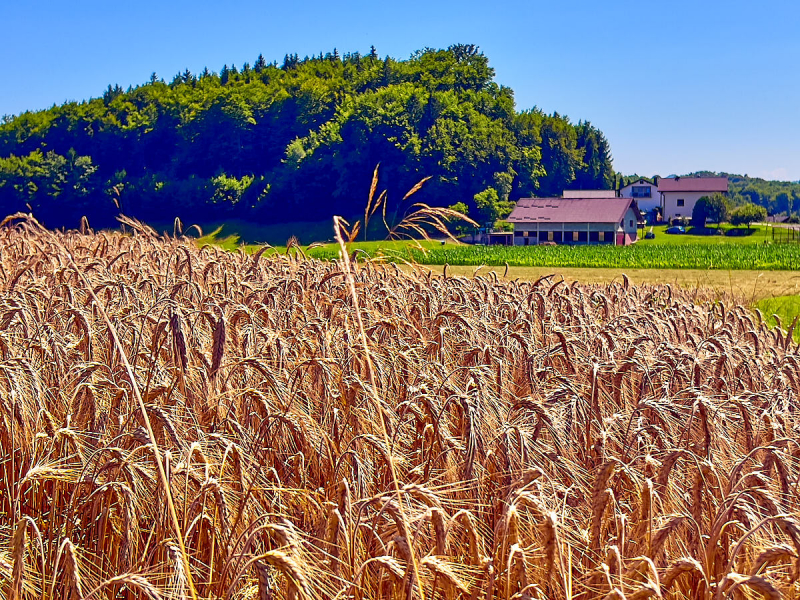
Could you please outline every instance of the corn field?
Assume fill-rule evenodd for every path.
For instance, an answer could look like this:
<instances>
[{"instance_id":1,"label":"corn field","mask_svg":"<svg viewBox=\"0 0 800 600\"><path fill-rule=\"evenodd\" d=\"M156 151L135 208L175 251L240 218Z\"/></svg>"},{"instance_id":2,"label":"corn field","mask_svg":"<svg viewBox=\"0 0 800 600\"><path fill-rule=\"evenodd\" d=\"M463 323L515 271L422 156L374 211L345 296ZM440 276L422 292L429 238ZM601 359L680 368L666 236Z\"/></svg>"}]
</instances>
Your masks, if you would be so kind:
<instances>
[{"instance_id":1,"label":"corn field","mask_svg":"<svg viewBox=\"0 0 800 600\"><path fill-rule=\"evenodd\" d=\"M705 293L650 286L569 284L554 276L527 282L402 272L392 264L307 260L302 253L267 257L194 246L187 238L159 237L142 225L130 233L52 233L24 220L0 227L0 596L13 600L214 599L306 600L391 598L488 599L796 598L800 573L800 458L798 401L800 365L791 332L768 328L759 315Z\"/></svg>"},{"instance_id":2,"label":"corn field","mask_svg":"<svg viewBox=\"0 0 800 600\"><path fill-rule=\"evenodd\" d=\"M453 265L522 266L564 268L686 269L700 269L794 271L800 264L800 244L682 244L666 245L639 243L625 247L608 245L580 246L484 246L451 244L429 248L422 251L412 247L405 251L390 249L384 252L387 257L401 260L409 258L420 264L435 265ZM333 260L337 255L336 250L330 247L311 249L310 256Z\"/></svg>"}]
</instances>

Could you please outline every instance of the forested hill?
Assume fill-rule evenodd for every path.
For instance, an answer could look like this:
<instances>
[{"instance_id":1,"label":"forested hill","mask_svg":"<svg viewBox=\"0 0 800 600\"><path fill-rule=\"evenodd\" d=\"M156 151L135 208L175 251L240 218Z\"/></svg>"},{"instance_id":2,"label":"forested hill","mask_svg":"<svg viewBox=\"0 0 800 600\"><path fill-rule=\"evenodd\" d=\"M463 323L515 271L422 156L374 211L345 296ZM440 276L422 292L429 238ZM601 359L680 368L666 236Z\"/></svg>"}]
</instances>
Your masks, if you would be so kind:
<instances>
[{"instance_id":1,"label":"forested hill","mask_svg":"<svg viewBox=\"0 0 800 600\"><path fill-rule=\"evenodd\" d=\"M263 222L311 220L363 212L374 167L380 162L380 189L388 189L389 212L401 209L403 194L423 177L432 178L412 200L445 207L463 201L476 219L496 218L504 200L530 195L560 194L564 188L611 188L614 178L609 147L604 135L588 122L573 123L556 113L549 115L537 109L517 112L512 89L497 84L487 58L473 45L456 45L444 50L425 49L405 61L379 57L373 48L368 55L332 53L304 59L288 54L280 66L259 56L254 65L224 66L219 73L181 73L167 83L153 75L148 83L127 90L110 86L102 97L5 118L0 126L0 212L31 211L48 225L75 227L84 214L93 226L108 226L120 212L146 220L166 221L178 216L189 223L240 217Z\"/></svg>"},{"instance_id":2,"label":"forested hill","mask_svg":"<svg viewBox=\"0 0 800 600\"><path fill-rule=\"evenodd\" d=\"M722 172L718 173L703 171L693 174L698 175L727 176L729 183L729 196L734 204L740 204L751 202L765 207L770 214L780 214L784 213L795 214L800 210L800 182L775 181L752 177L747 175L731 174Z\"/></svg>"}]
</instances>

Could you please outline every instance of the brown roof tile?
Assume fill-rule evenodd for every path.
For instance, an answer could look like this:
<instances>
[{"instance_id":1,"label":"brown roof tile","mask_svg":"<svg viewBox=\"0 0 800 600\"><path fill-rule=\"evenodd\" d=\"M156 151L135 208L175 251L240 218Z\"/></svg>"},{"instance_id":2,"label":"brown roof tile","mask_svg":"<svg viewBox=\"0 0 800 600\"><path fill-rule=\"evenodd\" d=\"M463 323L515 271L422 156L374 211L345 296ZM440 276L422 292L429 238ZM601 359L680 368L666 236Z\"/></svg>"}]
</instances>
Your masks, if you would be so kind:
<instances>
[{"instance_id":1,"label":"brown roof tile","mask_svg":"<svg viewBox=\"0 0 800 600\"><path fill-rule=\"evenodd\" d=\"M677 178L663 178L659 180L658 188L660 192L728 192L728 181L727 177L679 177Z\"/></svg>"}]
</instances>

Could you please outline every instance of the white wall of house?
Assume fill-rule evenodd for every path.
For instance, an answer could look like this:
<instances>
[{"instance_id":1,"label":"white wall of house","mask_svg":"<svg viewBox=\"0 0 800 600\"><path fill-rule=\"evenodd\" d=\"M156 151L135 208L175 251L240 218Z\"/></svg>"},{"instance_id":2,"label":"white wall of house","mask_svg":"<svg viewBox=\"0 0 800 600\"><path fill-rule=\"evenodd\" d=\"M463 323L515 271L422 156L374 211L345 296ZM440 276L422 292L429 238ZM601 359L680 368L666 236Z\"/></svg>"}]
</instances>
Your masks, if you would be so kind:
<instances>
[{"instance_id":1,"label":"white wall of house","mask_svg":"<svg viewBox=\"0 0 800 600\"><path fill-rule=\"evenodd\" d=\"M634 210L631 206L626 213L623 221L621 229L624 233L632 235L637 233L638 221L639 216Z\"/></svg>"},{"instance_id":2,"label":"white wall of house","mask_svg":"<svg viewBox=\"0 0 800 600\"><path fill-rule=\"evenodd\" d=\"M636 181L620 189L620 197L635 198L639 207L642 212L648 212L655 208L660 207L661 203L660 193L657 186L646 181L640 182ZM634 188L636 188L638 194L646 192L643 188L649 188L649 196L634 195Z\"/></svg>"},{"instance_id":3,"label":"white wall of house","mask_svg":"<svg viewBox=\"0 0 800 600\"><path fill-rule=\"evenodd\" d=\"M711 196L714 192L690 192L686 191L680 192L671 192L661 192L663 211L663 217L666 221L676 217L687 217L691 218L694 207L697 201L704 196Z\"/></svg>"}]
</instances>

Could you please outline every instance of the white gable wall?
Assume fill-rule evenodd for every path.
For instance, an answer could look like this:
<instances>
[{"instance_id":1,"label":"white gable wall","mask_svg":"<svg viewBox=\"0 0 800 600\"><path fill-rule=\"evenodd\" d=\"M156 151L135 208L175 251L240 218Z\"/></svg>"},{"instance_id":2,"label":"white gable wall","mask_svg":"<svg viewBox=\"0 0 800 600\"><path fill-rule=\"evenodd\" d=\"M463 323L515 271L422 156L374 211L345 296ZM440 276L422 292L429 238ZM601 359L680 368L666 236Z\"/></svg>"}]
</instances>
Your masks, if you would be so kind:
<instances>
[{"instance_id":1,"label":"white gable wall","mask_svg":"<svg viewBox=\"0 0 800 600\"><path fill-rule=\"evenodd\" d=\"M683 191L671 192L661 192L663 209L663 219L668 220L678 217L686 217L691 218L695 204L702 196L711 196L714 192L693 192ZM683 200L683 206L678 205L680 200Z\"/></svg>"},{"instance_id":2,"label":"white gable wall","mask_svg":"<svg viewBox=\"0 0 800 600\"><path fill-rule=\"evenodd\" d=\"M638 180L620 189L620 197L633 198L633 187L646 187L650 188L650 197L637 197L635 198L641 212L648 212L655 208L658 208L661 204L659 191L657 186L646 181L639 183Z\"/></svg>"}]
</instances>

